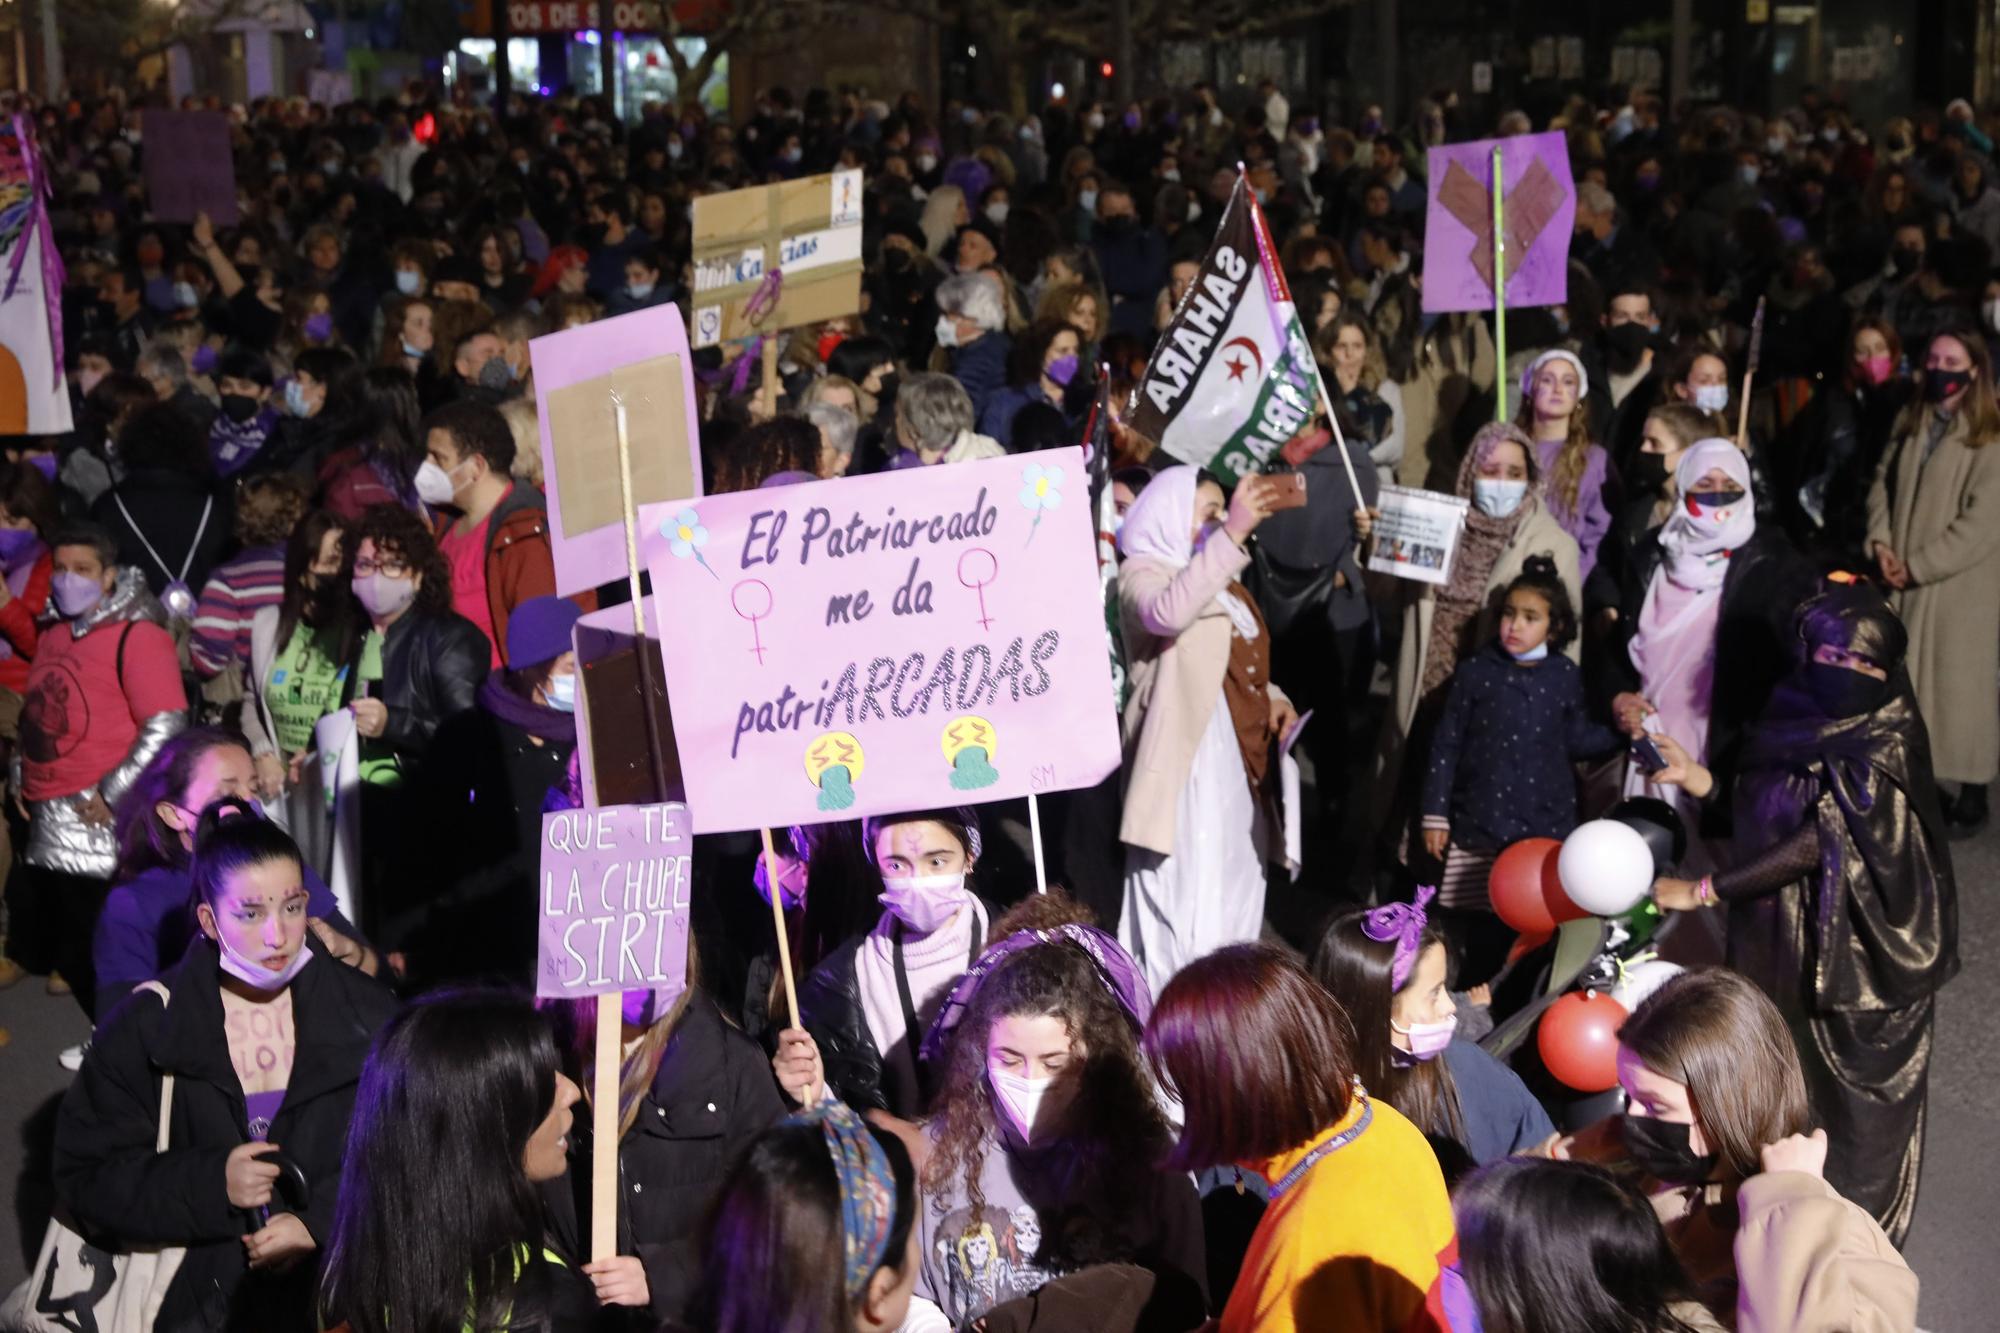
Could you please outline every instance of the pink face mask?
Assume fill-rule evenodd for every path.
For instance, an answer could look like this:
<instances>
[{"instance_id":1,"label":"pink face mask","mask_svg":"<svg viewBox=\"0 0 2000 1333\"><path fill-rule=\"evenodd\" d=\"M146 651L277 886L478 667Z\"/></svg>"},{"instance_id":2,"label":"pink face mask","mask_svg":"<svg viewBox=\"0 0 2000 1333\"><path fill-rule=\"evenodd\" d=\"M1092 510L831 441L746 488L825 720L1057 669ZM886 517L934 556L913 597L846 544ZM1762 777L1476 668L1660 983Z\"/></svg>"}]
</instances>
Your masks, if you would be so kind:
<instances>
[{"instance_id":1,"label":"pink face mask","mask_svg":"<svg viewBox=\"0 0 2000 1333\"><path fill-rule=\"evenodd\" d=\"M1443 1052L1451 1044L1457 1025L1457 1015L1441 1022L1412 1024L1408 1028L1391 1021L1392 1030L1406 1038L1410 1047L1409 1052L1397 1051L1399 1057L1406 1056L1417 1061L1428 1061Z\"/></svg>"},{"instance_id":2,"label":"pink face mask","mask_svg":"<svg viewBox=\"0 0 2000 1333\"><path fill-rule=\"evenodd\" d=\"M1869 356L1859 363L1860 369L1860 379L1869 386L1878 387L1887 382L1892 376L1895 368L1893 358L1886 353Z\"/></svg>"}]
</instances>

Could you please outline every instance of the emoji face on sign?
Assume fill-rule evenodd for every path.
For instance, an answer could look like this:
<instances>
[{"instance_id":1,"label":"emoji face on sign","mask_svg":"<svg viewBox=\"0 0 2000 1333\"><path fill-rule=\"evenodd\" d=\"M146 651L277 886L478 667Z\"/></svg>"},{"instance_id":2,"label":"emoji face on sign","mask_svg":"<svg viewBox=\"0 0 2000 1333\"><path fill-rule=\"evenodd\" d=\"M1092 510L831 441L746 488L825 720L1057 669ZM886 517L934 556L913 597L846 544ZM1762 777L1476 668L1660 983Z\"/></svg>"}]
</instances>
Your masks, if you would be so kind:
<instances>
[{"instance_id":1,"label":"emoji face on sign","mask_svg":"<svg viewBox=\"0 0 2000 1333\"><path fill-rule=\"evenodd\" d=\"M956 790L975 790L996 784L1000 776L992 764L997 739L992 724L982 717L968 715L950 720L940 740L944 756L953 768L951 784Z\"/></svg>"},{"instance_id":2,"label":"emoji face on sign","mask_svg":"<svg viewBox=\"0 0 2000 1333\"><path fill-rule=\"evenodd\" d=\"M825 811L836 811L851 808L856 800L853 785L862 776L865 760L860 741L848 732L829 732L818 737L809 744L804 758L807 777L819 790L818 809Z\"/></svg>"}]
</instances>

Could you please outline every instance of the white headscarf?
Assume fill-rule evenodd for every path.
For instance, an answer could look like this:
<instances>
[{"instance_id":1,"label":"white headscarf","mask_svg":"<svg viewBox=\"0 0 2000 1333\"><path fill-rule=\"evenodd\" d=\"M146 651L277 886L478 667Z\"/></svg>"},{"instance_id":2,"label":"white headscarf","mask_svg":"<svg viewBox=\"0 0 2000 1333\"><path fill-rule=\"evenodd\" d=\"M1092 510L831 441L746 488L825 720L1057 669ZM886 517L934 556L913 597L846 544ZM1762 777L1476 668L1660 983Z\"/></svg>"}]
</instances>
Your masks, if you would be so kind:
<instances>
[{"instance_id":1,"label":"white headscarf","mask_svg":"<svg viewBox=\"0 0 2000 1333\"><path fill-rule=\"evenodd\" d=\"M1180 571L1193 559L1195 547L1192 537L1196 495L1201 476L1199 469L1182 464L1159 472L1145 487L1126 514L1118 539L1120 552L1128 559L1145 557ZM1226 590L1215 599L1217 607L1229 617L1233 626L1247 640L1255 640L1258 630L1256 619L1247 606ZM1231 540L1216 527L1211 529L1205 540Z\"/></svg>"},{"instance_id":2,"label":"white headscarf","mask_svg":"<svg viewBox=\"0 0 2000 1333\"><path fill-rule=\"evenodd\" d=\"M1577 399L1580 404L1589 394L1589 377L1584 365L1576 354L1560 348L1545 351L1533 359L1523 372L1520 383L1521 397L1532 403L1535 378L1542 366L1554 361L1566 362L1573 367L1578 377L1578 390Z\"/></svg>"},{"instance_id":3,"label":"white headscarf","mask_svg":"<svg viewBox=\"0 0 2000 1333\"><path fill-rule=\"evenodd\" d=\"M1755 533L1756 522L1750 470L1745 455L1730 439L1710 438L1697 442L1682 457L1676 469L1677 496L1673 513L1663 526L1659 541L1666 555L1665 572L1674 583L1689 590L1720 586L1726 576L1729 553L1744 547ZM1722 508L1702 507L1692 503L1691 488L1712 470L1721 470L1743 490L1742 500Z\"/></svg>"}]
</instances>

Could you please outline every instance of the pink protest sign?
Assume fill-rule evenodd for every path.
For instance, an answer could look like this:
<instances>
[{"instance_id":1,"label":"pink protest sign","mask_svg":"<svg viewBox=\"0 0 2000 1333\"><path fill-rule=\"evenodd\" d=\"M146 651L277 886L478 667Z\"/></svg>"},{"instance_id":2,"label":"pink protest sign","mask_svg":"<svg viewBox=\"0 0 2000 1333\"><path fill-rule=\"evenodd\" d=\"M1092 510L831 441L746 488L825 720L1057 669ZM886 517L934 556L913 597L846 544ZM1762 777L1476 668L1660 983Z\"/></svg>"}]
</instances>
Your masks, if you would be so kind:
<instances>
[{"instance_id":1,"label":"pink protest sign","mask_svg":"<svg viewBox=\"0 0 2000 1333\"><path fill-rule=\"evenodd\" d=\"M143 113L144 174L152 216L160 221L190 223L204 210L217 226L231 226L239 222L230 128L225 112L148 110Z\"/></svg>"},{"instance_id":2,"label":"pink protest sign","mask_svg":"<svg viewBox=\"0 0 2000 1333\"><path fill-rule=\"evenodd\" d=\"M1575 193L1564 135L1558 132L1446 145L1429 149L1429 195L1423 259L1423 308L1427 313L1494 309L1492 154L1496 142L1501 148L1507 306L1522 307L1561 304L1567 300L1567 263L1575 212Z\"/></svg>"},{"instance_id":3,"label":"pink protest sign","mask_svg":"<svg viewBox=\"0 0 2000 1333\"><path fill-rule=\"evenodd\" d=\"M695 831L706 833L983 802L1095 784L1117 768L1120 750L1082 453L1073 448L974 463L936 466L646 507L643 526L667 538L650 561L674 725Z\"/></svg>"},{"instance_id":4,"label":"pink protest sign","mask_svg":"<svg viewBox=\"0 0 2000 1333\"><path fill-rule=\"evenodd\" d=\"M626 578L627 568L616 405L623 404L634 495L637 504L688 499L702 493L695 389L685 326L676 306L666 304L531 340L530 355L535 381L557 591L565 596ZM649 543L642 531L640 559L643 567Z\"/></svg>"},{"instance_id":5,"label":"pink protest sign","mask_svg":"<svg viewBox=\"0 0 2000 1333\"><path fill-rule=\"evenodd\" d=\"M540 997L576 997L636 990L680 991L685 985L688 944L692 838L686 805L588 807L543 815L538 906L539 940L536 993Z\"/></svg>"}]
</instances>

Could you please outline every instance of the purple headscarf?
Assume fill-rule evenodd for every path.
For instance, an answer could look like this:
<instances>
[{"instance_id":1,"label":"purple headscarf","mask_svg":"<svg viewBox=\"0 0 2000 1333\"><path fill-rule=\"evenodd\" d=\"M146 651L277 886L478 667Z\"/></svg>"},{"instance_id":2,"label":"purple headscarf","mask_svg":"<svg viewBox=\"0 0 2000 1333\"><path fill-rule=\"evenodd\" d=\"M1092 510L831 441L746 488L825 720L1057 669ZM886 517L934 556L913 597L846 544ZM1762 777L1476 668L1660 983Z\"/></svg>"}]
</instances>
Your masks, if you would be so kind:
<instances>
[{"instance_id":1,"label":"purple headscarf","mask_svg":"<svg viewBox=\"0 0 2000 1333\"><path fill-rule=\"evenodd\" d=\"M1364 917L1361 928L1364 935L1373 941L1396 944L1392 967L1392 993L1402 991L1421 952L1422 940L1427 924L1426 906L1438 891L1433 885L1418 888L1413 903L1393 903L1372 910Z\"/></svg>"},{"instance_id":2,"label":"purple headscarf","mask_svg":"<svg viewBox=\"0 0 2000 1333\"><path fill-rule=\"evenodd\" d=\"M1088 956L1106 990L1112 995L1137 1029L1142 1029L1150 1016L1152 1000L1147 985L1136 964L1114 938L1097 928L1075 922L1048 929L1021 930L988 947L955 985L921 1045L921 1058L927 1062L935 1060L952 1032L963 1019L984 979L1013 955L1041 945L1068 943L1076 945Z\"/></svg>"}]
</instances>

